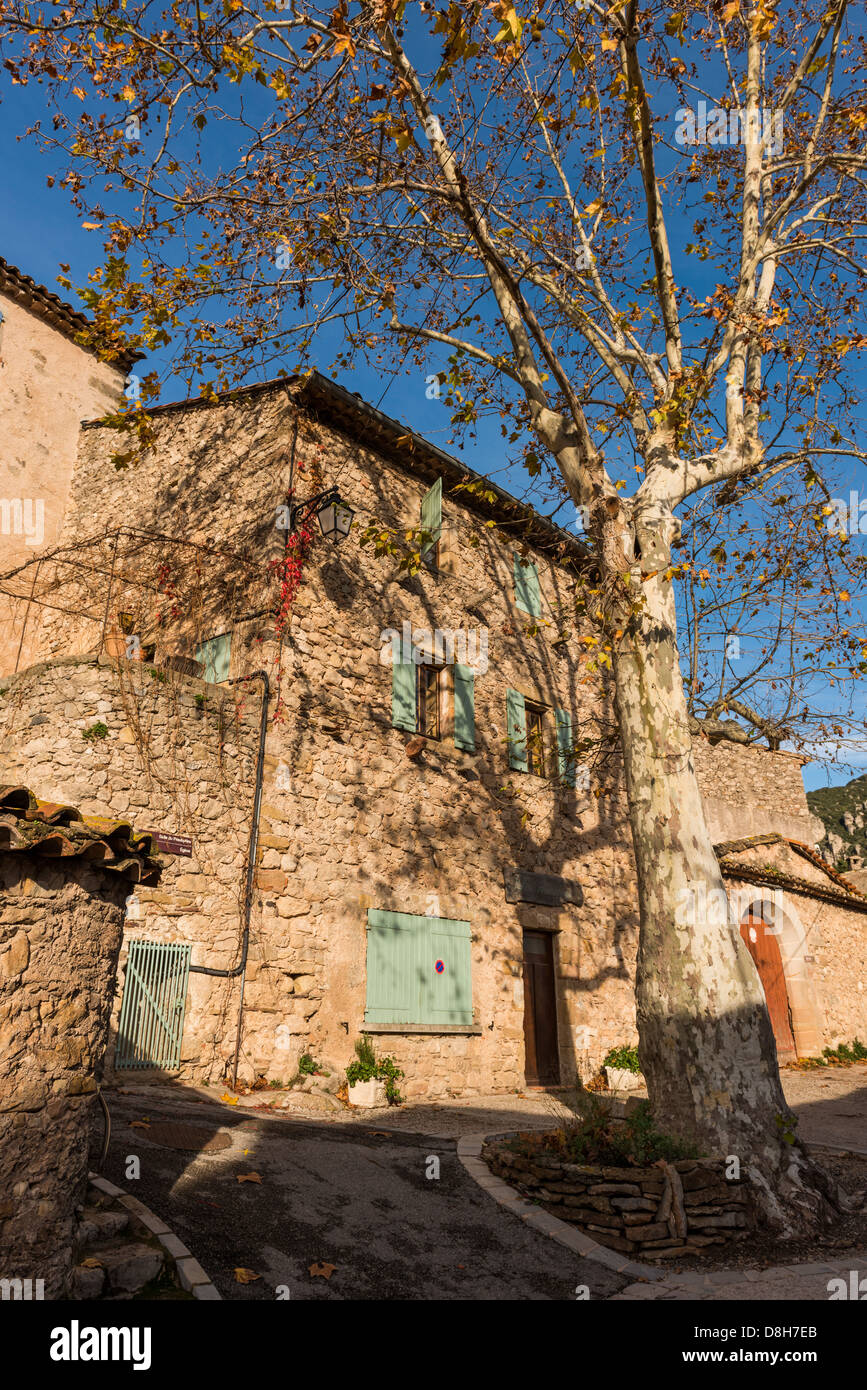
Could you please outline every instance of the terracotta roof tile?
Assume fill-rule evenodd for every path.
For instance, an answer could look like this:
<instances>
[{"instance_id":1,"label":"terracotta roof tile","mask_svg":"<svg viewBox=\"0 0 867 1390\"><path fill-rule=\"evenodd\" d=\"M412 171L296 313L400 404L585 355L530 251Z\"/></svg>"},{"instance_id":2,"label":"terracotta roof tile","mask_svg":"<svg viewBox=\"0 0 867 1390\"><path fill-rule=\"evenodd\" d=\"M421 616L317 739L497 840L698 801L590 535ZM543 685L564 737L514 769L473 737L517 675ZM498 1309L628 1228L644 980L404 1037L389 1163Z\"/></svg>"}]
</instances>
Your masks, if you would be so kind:
<instances>
[{"instance_id":1,"label":"terracotta roof tile","mask_svg":"<svg viewBox=\"0 0 867 1390\"><path fill-rule=\"evenodd\" d=\"M29 788L21 785L0 785L0 852L30 853L49 858L74 858L98 863L106 870L146 885L158 883L163 863L154 853L153 837L149 834L137 834L129 822L101 817L85 817L73 806L38 799Z\"/></svg>"}]
</instances>

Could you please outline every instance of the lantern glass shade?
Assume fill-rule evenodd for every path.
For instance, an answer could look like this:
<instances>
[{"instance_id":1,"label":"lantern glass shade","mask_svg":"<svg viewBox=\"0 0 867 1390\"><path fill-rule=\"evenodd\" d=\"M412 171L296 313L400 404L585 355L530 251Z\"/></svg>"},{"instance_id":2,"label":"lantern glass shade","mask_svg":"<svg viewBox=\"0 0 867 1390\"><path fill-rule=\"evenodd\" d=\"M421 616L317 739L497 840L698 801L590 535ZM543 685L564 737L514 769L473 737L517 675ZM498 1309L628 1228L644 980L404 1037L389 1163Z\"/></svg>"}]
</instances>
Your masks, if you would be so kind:
<instances>
[{"instance_id":1,"label":"lantern glass shade","mask_svg":"<svg viewBox=\"0 0 867 1390\"><path fill-rule=\"evenodd\" d=\"M324 505L317 513L318 520L322 534L325 538L338 542L349 533L354 515L353 510L338 497Z\"/></svg>"}]
</instances>

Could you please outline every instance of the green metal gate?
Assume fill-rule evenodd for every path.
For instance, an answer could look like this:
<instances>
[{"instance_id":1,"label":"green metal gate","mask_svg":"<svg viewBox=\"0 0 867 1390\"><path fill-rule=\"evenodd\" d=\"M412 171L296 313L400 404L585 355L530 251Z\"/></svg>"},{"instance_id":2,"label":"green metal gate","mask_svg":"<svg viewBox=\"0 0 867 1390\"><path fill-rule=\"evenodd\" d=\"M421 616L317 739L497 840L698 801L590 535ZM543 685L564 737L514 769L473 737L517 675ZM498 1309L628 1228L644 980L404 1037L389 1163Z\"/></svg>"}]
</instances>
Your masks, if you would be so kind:
<instances>
[{"instance_id":1,"label":"green metal gate","mask_svg":"<svg viewBox=\"0 0 867 1390\"><path fill-rule=\"evenodd\" d=\"M179 1067L185 1003L191 948L189 944L131 941L129 947L125 980L118 1027L118 1039L114 1063L115 1069L154 1068L173 1071Z\"/></svg>"}]
</instances>

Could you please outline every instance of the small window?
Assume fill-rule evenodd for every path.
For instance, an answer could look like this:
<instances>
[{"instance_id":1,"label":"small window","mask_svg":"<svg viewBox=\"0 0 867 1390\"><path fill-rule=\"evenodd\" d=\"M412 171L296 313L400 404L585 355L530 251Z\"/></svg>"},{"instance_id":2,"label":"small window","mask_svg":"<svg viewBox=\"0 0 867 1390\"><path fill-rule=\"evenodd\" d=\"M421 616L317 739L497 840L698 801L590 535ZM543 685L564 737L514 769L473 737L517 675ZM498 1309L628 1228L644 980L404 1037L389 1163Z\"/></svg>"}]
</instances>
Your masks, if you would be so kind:
<instances>
[{"instance_id":1,"label":"small window","mask_svg":"<svg viewBox=\"0 0 867 1390\"><path fill-rule=\"evenodd\" d=\"M195 659L203 665L203 680L212 683L218 683L226 681L229 675L231 648L231 633L224 633L205 641L195 648Z\"/></svg>"},{"instance_id":2,"label":"small window","mask_svg":"<svg viewBox=\"0 0 867 1390\"><path fill-rule=\"evenodd\" d=\"M418 665L417 732L429 738L439 739L441 734L440 706L445 667L431 664Z\"/></svg>"},{"instance_id":3,"label":"small window","mask_svg":"<svg viewBox=\"0 0 867 1390\"><path fill-rule=\"evenodd\" d=\"M539 777L547 777L545 738L546 732L545 708L525 699L526 735L528 770Z\"/></svg>"}]
</instances>

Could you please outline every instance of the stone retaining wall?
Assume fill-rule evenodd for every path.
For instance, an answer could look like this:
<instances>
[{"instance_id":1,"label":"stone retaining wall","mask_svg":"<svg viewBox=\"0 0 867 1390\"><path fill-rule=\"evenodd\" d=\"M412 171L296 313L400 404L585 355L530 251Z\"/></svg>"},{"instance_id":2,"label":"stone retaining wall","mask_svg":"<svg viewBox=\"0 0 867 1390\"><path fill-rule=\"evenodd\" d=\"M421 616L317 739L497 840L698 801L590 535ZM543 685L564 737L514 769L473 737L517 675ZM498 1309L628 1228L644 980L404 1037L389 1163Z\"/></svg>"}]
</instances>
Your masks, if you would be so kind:
<instances>
[{"instance_id":1,"label":"stone retaining wall","mask_svg":"<svg viewBox=\"0 0 867 1390\"><path fill-rule=\"evenodd\" d=\"M511 1149L509 1139L485 1144L481 1154L493 1173L515 1186L523 1194L538 1199L543 1208L561 1219L576 1225L603 1246L651 1259L698 1254L707 1246L743 1238L754 1225L746 1183L726 1179L724 1159L690 1159L643 1168L578 1165L541 1152L528 1157Z\"/></svg>"}]
</instances>

